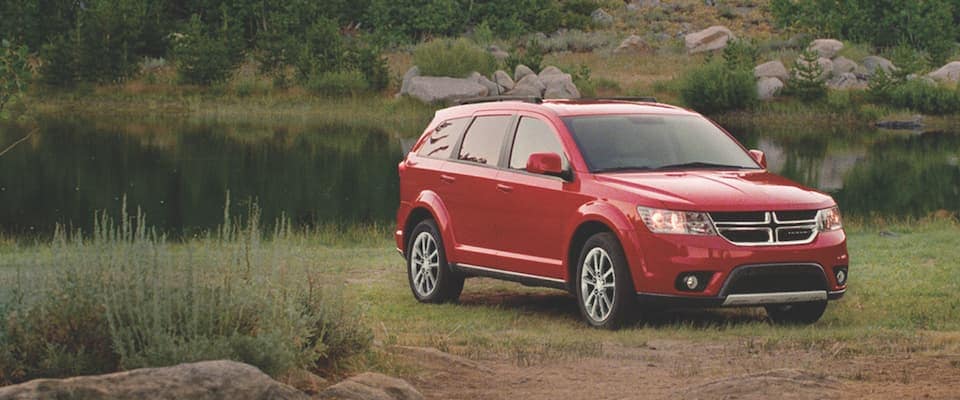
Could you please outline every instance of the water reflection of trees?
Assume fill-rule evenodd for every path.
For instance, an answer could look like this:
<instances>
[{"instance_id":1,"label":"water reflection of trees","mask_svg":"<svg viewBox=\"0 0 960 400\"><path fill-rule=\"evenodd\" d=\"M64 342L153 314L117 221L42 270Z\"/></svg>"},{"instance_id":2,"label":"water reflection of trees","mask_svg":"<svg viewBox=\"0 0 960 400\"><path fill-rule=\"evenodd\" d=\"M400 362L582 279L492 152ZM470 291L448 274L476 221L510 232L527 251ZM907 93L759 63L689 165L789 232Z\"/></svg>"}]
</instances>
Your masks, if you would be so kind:
<instances>
[{"instance_id":1,"label":"water reflection of trees","mask_svg":"<svg viewBox=\"0 0 960 400\"><path fill-rule=\"evenodd\" d=\"M389 220L395 211L398 188L395 165L401 155L395 142L384 132L335 124L265 125L252 124L100 121L58 119L40 121L41 132L32 144L32 150L9 153L0 163L0 230L20 233L32 230L49 230L58 222L80 227L90 227L95 209L118 210L122 196L127 195L129 205L142 207L153 224L174 233L195 231L216 225L222 220L225 192L229 189L234 202L255 198L262 209L264 220L270 222L284 213L298 223L377 221ZM14 129L0 129L0 138L17 134Z\"/></svg>"}]
</instances>

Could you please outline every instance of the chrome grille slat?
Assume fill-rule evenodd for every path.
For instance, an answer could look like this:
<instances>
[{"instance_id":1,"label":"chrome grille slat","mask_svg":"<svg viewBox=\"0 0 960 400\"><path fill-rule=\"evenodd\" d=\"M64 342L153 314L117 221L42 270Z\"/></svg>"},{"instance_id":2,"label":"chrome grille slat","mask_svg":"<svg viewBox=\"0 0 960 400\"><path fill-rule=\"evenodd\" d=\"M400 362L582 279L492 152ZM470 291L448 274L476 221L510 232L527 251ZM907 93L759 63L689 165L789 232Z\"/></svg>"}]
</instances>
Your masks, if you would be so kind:
<instances>
[{"instance_id":1,"label":"chrome grille slat","mask_svg":"<svg viewBox=\"0 0 960 400\"><path fill-rule=\"evenodd\" d=\"M788 211L744 212L740 213L732 212L709 213L718 233L731 243L747 246L778 245L803 244L812 242L817 235L816 210L810 211ZM755 235L746 233L755 231ZM811 214L814 219L807 219ZM791 238L784 240L780 238Z\"/></svg>"}]
</instances>

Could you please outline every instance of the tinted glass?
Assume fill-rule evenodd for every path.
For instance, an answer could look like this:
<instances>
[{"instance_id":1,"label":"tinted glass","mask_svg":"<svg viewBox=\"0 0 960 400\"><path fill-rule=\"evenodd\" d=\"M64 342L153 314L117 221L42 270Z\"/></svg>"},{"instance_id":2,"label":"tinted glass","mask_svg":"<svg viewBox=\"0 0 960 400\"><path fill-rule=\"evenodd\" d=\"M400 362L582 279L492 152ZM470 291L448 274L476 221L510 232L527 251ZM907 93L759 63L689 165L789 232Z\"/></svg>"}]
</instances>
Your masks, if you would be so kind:
<instances>
[{"instance_id":1,"label":"tinted glass","mask_svg":"<svg viewBox=\"0 0 960 400\"><path fill-rule=\"evenodd\" d=\"M482 116L476 118L469 128L465 135L459 154L459 159L483 164L496 166L498 162L500 152L508 126L512 118L511 116Z\"/></svg>"},{"instance_id":2,"label":"tinted glass","mask_svg":"<svg viewBox=\"0 0 960 400\"><path fill-rule=\"evenodd\" d=\"M465 127L469 122L470 118L461 118L443 122L434 129L419 150L417 154L424 157L441 158L450 158L453 148L458 140Z\"/></svg>"},{"instance_id":3,"label":"tinted glass","mask_svg":"<svg viewBox=\"0 0 960 400\"><path fill-rule=\"evenodd\" d=\"M535 153L550 152L560 154L565 161L563 149L556 135L547 123L539 119L524 117L519 122L513 145L510 161L510 168L515 169L524 169L531 153Z\"/></svg>"},{"instance_id":4,"label":"tinted glass","mask_svg":"<svg viewBox=\"0 0 960 400\"><path fill-rule=\"evenodd\" d=\"M598 172L615 170L678 169L713 168L756 169L757 165L735 141L706 119L696 116L627 115L567 117L565 121L592 172Z\"/></svg>"}]
</instances>

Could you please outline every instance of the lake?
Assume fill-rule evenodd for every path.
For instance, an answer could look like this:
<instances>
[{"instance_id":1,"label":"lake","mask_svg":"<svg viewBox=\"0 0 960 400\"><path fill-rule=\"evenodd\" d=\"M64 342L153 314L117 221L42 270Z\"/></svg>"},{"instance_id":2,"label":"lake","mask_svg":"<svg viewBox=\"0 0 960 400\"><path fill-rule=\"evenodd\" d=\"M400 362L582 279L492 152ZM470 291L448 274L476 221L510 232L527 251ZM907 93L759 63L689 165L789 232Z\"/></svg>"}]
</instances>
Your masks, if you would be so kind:
<instances>
[{"instance_id":1,"label":"lake","mask_svg":"<svg viewBox=\"0 0 960 400\"><path fill-rule=\"evenodd\" d=\"M400 139L382 130L313 121L228 122L195 120L190 118L112 119L73 117L44 118L39 121L39 132L0 159L0 233L24 235L49 233L57 223L75 228L90 229L95 211L106 210L113 215L119 214L125 196L129 209L142 208L150 224L174 236L199 234L222 223L228 191L233 214L243 215L252 201L260 207L265 224L284 216L297 225L379 223L391 224L396 209L398 186L396 166L401 157ZM729 127L747 147L765 150L771 170L834 195L846 215L891 217L922 216L938 210L960 211L960 132L899 132L871 130L848 132L763 131L748 127ZM0 149L26 134L21 128L0 125Z\"/></svg>"}]
</instances>

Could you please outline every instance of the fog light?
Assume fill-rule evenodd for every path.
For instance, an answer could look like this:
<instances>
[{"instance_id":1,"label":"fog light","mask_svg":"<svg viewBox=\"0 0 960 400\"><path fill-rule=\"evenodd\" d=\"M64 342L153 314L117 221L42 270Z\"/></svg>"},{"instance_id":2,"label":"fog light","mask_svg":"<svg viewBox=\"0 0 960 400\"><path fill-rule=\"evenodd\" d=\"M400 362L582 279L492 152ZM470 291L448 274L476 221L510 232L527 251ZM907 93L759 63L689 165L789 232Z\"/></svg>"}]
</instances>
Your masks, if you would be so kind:
<instances>
[{"instance_id":1,"label":"fog light","mask_svg":"<svg viewBox=\"0 0 960 400\"><path fill-rule=\"evenodd\" d=\"M699 282L698 278L694 275L689 275L685 277L683 281L686 286L688 290L694 290L698 287L699 283Z\"/></svg>"},{"instance_id":2,"label":"fog light","mask_svg":"<svg viewBox=\"0 0 960 400\"><path fill-rule=\"evenodd\" d=\"M846 271L842 269L838 269L836 273L836 281L839 286L845 285L847 277Z\"/></svg>"}]
</instances>

